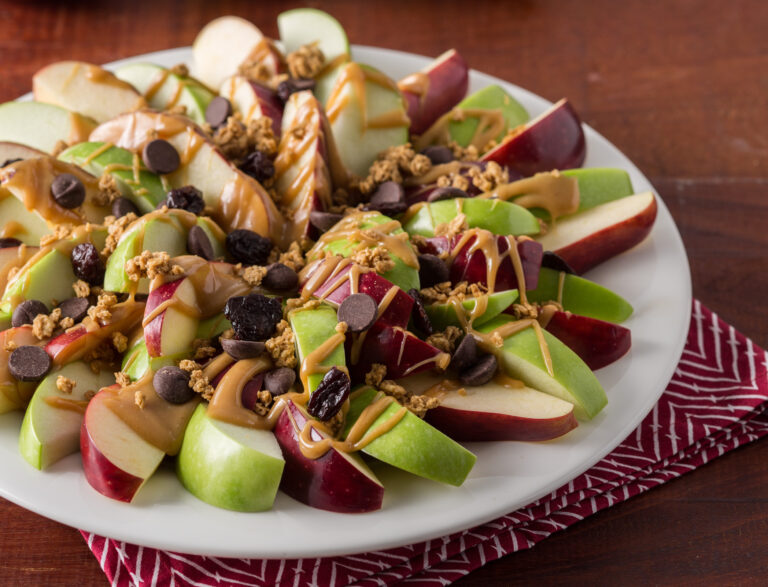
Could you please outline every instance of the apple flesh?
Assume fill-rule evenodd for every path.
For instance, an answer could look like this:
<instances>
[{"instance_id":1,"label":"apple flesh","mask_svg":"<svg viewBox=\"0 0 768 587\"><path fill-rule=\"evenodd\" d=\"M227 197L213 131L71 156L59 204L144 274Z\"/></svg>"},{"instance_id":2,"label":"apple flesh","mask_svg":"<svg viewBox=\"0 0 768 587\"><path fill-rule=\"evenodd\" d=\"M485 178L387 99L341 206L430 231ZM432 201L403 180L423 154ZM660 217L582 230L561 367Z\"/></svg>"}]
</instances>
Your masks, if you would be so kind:
<instances>
[{"instance_id":1,"label":"apple flesh","mask_svg":"<svg viewBox=\"0 0 768 587\"><path fill-rule=\"evenodd\" d=\"M560 220L544 235L537 237L544 249L555 252L569 264L575 272L580 274L617 255L628 250L643 241L649 234L655 221L658 209L655 197L651 191L615 200Z\"/></svg>"},{"instance_id":2,"label":"apple flesh","mask_svg":"<svg viewBox=\"0 0 768 587\"><path fill-rule=\"evenodd\" d=\"M157 357L171 355L178 355L190 351L198 329L198 319L182 309L187 308L194 308L198 306L197 294L191 278L186 277L170 282L164 283L149 293L144 314L145 319L154 313L160 305L171 301L171 305L157 315L148 323L144 327L144 339L150 357Z\"/></svg>"},{"instance_id":3,"label":"apple flesh","mask_svg":"<svg viewBox=\"0 0 768 587\"><path fill-rule=\"evenodd\" d=\"M381 509L384 492L383 486L359 455L340 451L332 447L321 458L313 459L305 457L301 451L299 434L311 418L304 409L290 400L286 400L286 405L275 426L274 433L285 460L285 466L280 486L283 492L302 503L322 510L345 513L358 513ZM311 435L312 441L320 441L328 436L313 428Z\"/></svg>"},{"instance_id":4,"label":"apple flesh","mask_svg":"<svg viewBox=\"0 0 768 587\"><path fill-rule=\"evenodd\" d=\"M85 141L97 125L94 120L56 105L40 102L26 101L24 102L8 102L0 105L0 141L18 143L41 151L47 154L53 152L60 140L72 144Z\"/></svg>"},{"instance_id":5,"label":"apple flesh","mask_svg":"<svg viewBox=\"0 0 768 587\"><path fill-rule=\"evenodd\" d=\"M545 112L529 122L518 132L504 139L500 144L483 155L482 161L494 161L525 176L531 176L538 172L550 171L554 169L568 169L582 166L586 155L586 145L580 119L569 102L564 99L558 102Z\"/></svg>"},{"instance_id":6,"label":"apple flesh","mask_svg":"<svg viewBox=\"0 0 768 587\"><path fill-rule=\"evenodd\" d=\"M622 357L628 352L631 346L631 331L624 327L608 322L565 312L556 311L545 328L573 351L594 371L610 364Z\"/></svg>"},{"instance_id":7,"label":"apple flesh","mask_svg":"<svg viewBox=\"0 0 768 587\"><path fill-rule=\"evenodd\" d=\"M0 249L0 291L4 291L12 272L17 271L22 267L39 251L39 247L35 246L22 245L14 247L7 247Z\"/></svg>"},{"instance_id":8,"label":"apple flesh","mask_svg":"<svg viewBox=\"0 0 768 587\"><path fill-rule=\"evenodd\" d=\"M274 90L266 86L248 79L242 76L237 75L227 78L223 83L219 91L219 95L226 97L232 105L235 111L241 113L245 123L267 116L272 122L272 128L276 138L280 139L283 114L283 104Z\"/></svg>"},{"instance_id":9,"label":"apple flesh","mask_svg":"<svg viewBox=\"0 0 768 587\"><path fill-rule=\"evenodd\" d=\"M18 159L27 159L44 156L48 153L20 143L5 141L0 141L0 165L7 160ZM2 106L0 106L0 110L2 110Z\"/></svg>"},{"instance_id":10,"label":"apple flesh","mask_svg":"<svg viewBox=\"0 0 768 587\"><path fill-rule=\"evenodd\" d=\"M490 85L472 94L459 103L455 110L466 112L462 120L449 122L449 132L451 140L455 141L460 145L465 147L470 145L481 121L481 117L472 113L473 110L490 111L500 112L505 122L498 135L493 139L502 140L509 129L514 128L525 123L529 120L529 115L522 105L498 85ZM481 150L485 145L476 145Z\"/></svg>"},{"instance_id":11,"label":"apple flesh","mask_svg":"<svg viewBox=\"0 0 768 587\"><path fill-rule=\"evenodd\" d=\"M625 170L616 168L581 168L564 170L560 173L567 177L571 177L577 180L579 195L579 204L578 213L605 203L631 195L635 193L629 175Z\"/></svg>"},{"instance_id":12,"label":"apple flesh","mask_svg":"<svg viewBox=\"0 0 768 587\"><path fill-rule=\"evenodd\" d=\"M297 311L291 313L289 319L294 332L296 349L300 366L308 355L336 335L336 327L338 323L336 311L328 306L321 306L316 308ZM341 340L319 364L322 367L345 366L344 340ZM306 383L309 388L304 391L310 395L321 382L325 373L313 373L309 372Z\"/></svg>"},{"instance_id":13,"label":"apple flesh","mask_svg":"<svg viewBox=\"0 0 768 587\"><path fill-rule=\"evenodd\" d=\"M451 303L436 303L425 306L425 310L435 331L443 331L449 326L454 326L462 328L467 324L477 327L497 316L512 305L518 298L518 290L511 289L487 294L480 296L485 299L481 301L477 298L468 298L455 304ZM477 315L473 315L479 303L485 307Z\"/></svg>"}]
</instances>

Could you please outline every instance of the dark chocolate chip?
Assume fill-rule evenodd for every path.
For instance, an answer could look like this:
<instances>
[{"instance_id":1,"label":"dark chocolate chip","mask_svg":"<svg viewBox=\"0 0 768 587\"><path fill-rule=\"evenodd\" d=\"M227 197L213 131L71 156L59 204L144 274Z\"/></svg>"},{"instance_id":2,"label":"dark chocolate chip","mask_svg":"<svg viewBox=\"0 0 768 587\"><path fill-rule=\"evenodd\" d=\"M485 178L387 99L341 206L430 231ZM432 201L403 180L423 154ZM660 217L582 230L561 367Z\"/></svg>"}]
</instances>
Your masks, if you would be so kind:
<instances>
[{"instance_id":1,"label":"dark chocolate chip","mask_svg":"<svg viewBox=\"0 0 768 587\"><path fill-rule=\"evenodd\" d=\"M62 318L69 317L76 323L81 321L87 313L90 304L88 298L82 298L74 297L65 300L59 304L58 308L61 310Z\"/></svg>"},{"instance_id":2,"label":"dark chocolate chip","mask_svg":"<svg viewBox=\"0 0 768 587\"><path fill-rule=\"evenodd\" d=\"M139 210L133 202L127 198L123 197L119 197L112 202L112 213L117 219L131 213L136 214L137 216L141 215Z\"/></svg>"},{"instance_id":3,"label":"dark chocolate chip","mask_svg":"<svg viewBox=\"0 0 768 587\"><path fill-rule=\"evenodd\" d=\"M480 355L476 341L474 336L467 334L463 338L452 354L450 366L455 369L460 373L465 371L475 365L479 361Z\"/></svg>"},{"instance_id":4,"label":"dark chocolate chip","mask_svg":"<svg viewBox=\"0 0 768 587\"><path fill-rule=\"evenodd\" d=\"M227 302L224 309L224 314L231 323L237 338L243 340L262 341L272 336L278 323L282 318L282 305L279 299L269 298L260 294L248 294L250 295L231 297Z\"/></svg>"},{"instance_id":5,"label":"dark chocolate chip","mask_svg":"<svg viewBox=\"0 0 768 587\"><path fill-rule=\"evenodd\" d=\"M255 151L247 156L245 160L239 167L240 170L260 182L264 182L272 178L275 173L274 163L266 154L261 151Z\"/></svg>"},{"instance_id":6,"label":"dark chocolate chip","mask_svg":"<svg viewBox=\"0 0 768 587\"><path fill-rule=\"evenodd\" d=\"M208 261L213 260L215 253L210 240L204 229L197 225L194 225L189 231L187 241L187 249L190 254L199 256Z\"/></svg>"},{"instance_id":7,"label":"dark chocolate chip","mask_svg":"<svg viewBox=\"0 0 768 587\"><path fill-rule=\"evenodd\" d=\"M221 339L221 345L223 350L229 355L236 360L240 360L258 357L263 353L266 347L264 342L258 341L241 340L232 338L227 339Z\"/></svg>"},{"instance_id":8,"label":"dark chocolate chip","mask_svg":"<svg viewBox=\"0 0 768 587\"><path fill-rule=\"evenodd\" d=\"M204 211L205 203L201 191L191 185L187 185L179 188L173 189L169 191L163 204L172 209L182 209L197 215Z\"/></svg>"},{"instance_id":9,"label":"dark chocolate chip","mask_svg":"<svg viewBox=\"0 0 768 587\"><path fill-rule=\"evenodd\" d=\"M430 160L433 165L438 165L448 163L454 160L455 158L452 151L449 147L441 145L433 145L422 150L422 154L426 155Z\"/></svg>"},{"instance_id":10,"label":"dark chocolate chip","mask_svg":"<svg viewBox=\"0 0 768 587\"><path fill-rule=\"evenodd\" d=\"M351 387L351 383L349 377L345 372L334 366L329 370L313 393L307 406L307 410L312 416L321 421L328 421L338 412L349 395Z\"/></svg>"},{"instance_id":11,"label":"dark chocolate chip","mask_svg":"<svg viewBox=\"0 0 768 587\"><path fill-rule=\"evenodd\" d=\"M71 262L75 276L83 280L92 285L100 285L103 281L105 273L105 266L100 256L98 249L91 243L81 243L74 247L71 254Z\"/></svg>"},{"instance_id":12,"label":"dark chocolate chip","mask_svg":"<svg viewBox=\"0 0 768 587\"><path fill-rule=\"evenodd\" d=\"M488 383L494 376L498 368L498 362L495 355L490 354L484 356L474 365L468 369L459 373L459 380L462 384L470 386L479 386Z\"/></svg>"},{"instance_id":13,"label":"dark chocolate chip","mask_svg":"<svg viewBox=\"0 0 768 587\"><path fill-rule=\"evenodd\" d=\"M430 193L427 199L428 202L435 202L443 200L469 197L466 191L455 187L438 187Z\"/></svg>"},{"instance_id":14,"label":"dark chocolate chip","mask_svg":"<svg viewBox=\"0 0 768 587\"><path fill-rule=\"evenodd\" d=\"M286 367L282 367L271 370L265 374L262 386L274 396L281 395L289 391L295 382L296 378L296 372L292 369Z\"/></svg>"},{"instance_id":15,"label":"dark chocolate chip","mask_svg":"<svg viewBox=\"0 0 768 587\"><path fill-rule=\"evenodd\" d=\"M154 374L153 381L154 389L158 396L170 403L175 404L184 404L193 398L195 394L194 390L189 387L190 374L178 367L174 366L166 366L161 368Z\"/></svg>"},{"instance_id":16,"label":"dark chocolate chip","mask_svg":"<svg viewBox=\"0 0 768 587\"><path fill-rule=\"evenodd\" d=\"M8 361L8 366L10 374L19 381L39 381L47 374L51 366L51 358L41 347L31 346L21 346L11 352Z\"/></svg>"},{"instance_id":17,"label":"dark chocolate chip","mask_svg":"<svg viewBox=\"0 0 768 587\"><path fill-rule=\"evenodd\" d=\"M401 185L393 181L386 181L378 186L372 195L365 209L378 211L385 215L391 216L404 212L407 208L404 191Z\"/></svg>"},{"instance_id":18,"label":"dark chocolate chip","mask_svg":"<svg viewBox=\"0 0 768 587\"><path fill-rule=\"evenodd\" d=\"M224 124L232 113L232 106L228 99L222 96L218 96L213 98L207 107L205 113L205 119L214 129Z\"/></svg>"},{"instance_id":19,"label":"dark chocolate chip","mask_svg":"<svg viewBox=\"0 0 768 587\"><path fill-rule=\"evenodd\" d=\"M39 314L48 314L48 307L41 301L33 299L29 299L22 302L15 308L12 314L11 326L18 327L27 324L32 324L35 317Z\"/></svg>"},{"instance_id":20,"label":"dark chocolate chip","mask_svg":"<svg viewBox=\"0 0 768 587\"><path fill-rule=\"evenodd\" d=\"M149 170L158 174L168 174L174 172L180 165L180 158L178 152L168 141L161 139L154 139L146 144L142 152L142 158L144 163Z\"/></svg>"},{"instance_id":21,"label":"dark chocolate chip","mask_svg":"<svg viewBox=\"0 0 768 587\"><path fill-rule=\"evenodd\" d=\"M292 94L300 91L309 90L313 90L315 86L314 80L310 79L299 79L294 78L283 81L277 86L277 94L280 100L286 103Z\"/></svg>"},{"instance_id":22,"label":"dark chocolate chip","mask_svg":"<svg viewBox=\"0 0 768 587\"><path fill-rule=\"evenodd\" d=\"M338 214L317 210L310 211L309 220L310 224L316 228L322 233L326 232L330 229L344 217L340 214Z\"/></svg>"},{"instance_id":23,"label":"dark chocolate chip","mask_svg":"<svg viewBox=\"0 0 768 587\"><path fill-rule=\"evenodd\" d=\"M575 274L575 272L571 266L561 257L557 254L551 251L545 251L543 254L541 266L543 267L552 269L558 271L562 271L569 274Z\"/></svg>"},{"instance_id":24,"label":"dark chocolate chip","mask_svg":"<svg viewBox=\"0 0 768 587\"><path fill-rule=\"evenodd\" d=\"M53 181L51 185L51 194L57 204L66 209L72 209L82 205L85 199L86 193L85 187L81 181L73 175L65 173L57 176Z\"/></svg>"},{"instance_id":25,"label":"dark chocolate chip","mask_svg":"<svg viewBox=\"0 0 768 587\"><path fill-rule=\"evenodd\" d=\"M363 293L357 293L351 295L344 299L338 308L337 315L339 322L346 322L349 332L361 332L371 327L376 320L378 312L378 304L370 295Z\"/></svg>"},{"instance_id":26,"label":"dark chocolate chip","mask_svg":"<svg viewBox=\"0 0 768 587\"><path fill-rule=\"evenodd\" d=\"M269 290L280 291L294 290L298 285L299 280L298 275L293 269L281 263L274 263L268 266L267 271L260 284Z\"/></svg>"},{"instance_id":27,"label":"dark chocolate chip","mask_svg":"<svg viewBox=\"0 0 768 587\"><path fill-rule=\"evenodd\" d=\"M415 328L426 335L432 335L434 330L421 298L419 291L414 288L407 293L414 299L414 303L412 307L411 316Z\"/></svg>"},{"instance_id":28,"label":"dark chocolate chip","mask_svg":"<svg viewBox=\"0 0 768 587\"><path fill-rule=\"evenodd\" d=\"M418 254L419 270L419 278L421 288L427 288L432 287L437 284L445 282L450 280L449 270L447 264L437 256L432 254Z\"/></svg>"},{"instance_id":29,"label":"dark chocolate chip","mask_svg":"<svg viewBox=\"0 0 768 587\"><path fill-rule=\"evenodd\" d=\"M6 159L1 165L0 163L0 168L5 167L12 164L24 160L20 158L9 158L11 159Z\"/></svg>"},{"instance_id":30,"label":"dark chocolate chip","mask_svg":"<svg viewBox=\"0 0 768 587\"><path fill-rule=\"evenodd\" d=\"M9 237L0 238L0 249L7 248L17 247L23 245L22 241L15 238Z\"/></svg>"},{"instance_id":31,"label":"dark chocolate chip","mask_svg":"<svg viewBox=\"0 0 768 587\"><path fill-rule=\"evenodd\" d=\"M246 229L237 229L226 235L226 247L229 254L233 257L235 261L248 265L264 265L266 262L272 249L272 242L269 238L264 237L253 231Z\"/></svg>"}]
</instances>

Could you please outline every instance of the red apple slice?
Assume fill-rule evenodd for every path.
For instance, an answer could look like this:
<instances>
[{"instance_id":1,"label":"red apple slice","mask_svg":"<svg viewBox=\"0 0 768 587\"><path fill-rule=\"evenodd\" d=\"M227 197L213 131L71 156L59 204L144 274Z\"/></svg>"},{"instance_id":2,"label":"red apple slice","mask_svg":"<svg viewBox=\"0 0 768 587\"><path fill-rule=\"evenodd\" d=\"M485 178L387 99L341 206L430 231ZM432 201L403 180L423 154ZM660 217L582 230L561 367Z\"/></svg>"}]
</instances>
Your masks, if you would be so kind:
<instances>
[{"instance_id":1,"label":"red apple slice","mask_svg":"<svg viewBox=\"0 0 768 587\"><path fill-rule=\"evenodd\" d=\"M273 131L276 137L280 138L283 113L283 104L278 97L275 91L268 87L258 83L253 82L242 76L233 76L223 82L219 94L227 98L232 104L236 111L241 113L246 123L264 116L271 118Z\"/></svg>"},{"instance_id":2,"label":"red apple slice","mask_svg":"<svg viewBox=\"0 0 768 587\"><path fill-rule=\"evenodd\" d=\"M537 241L547 250L555 252L561 257L579 274L629 249L643 241L650 232L657 214L657 203L653 193L645 192L609 202L575 215L561 219L545 234L537 237Z\"/></svg>"},{"instance_id":3,"label":"red apple slice","mask_svg":"<svg viewBox=\"0 0 768 587\"><path fill-rule=\"evenodd\" d=\"M631 344L631 334L630 330L622 326L593 318L577 315L567 312L557 311L544 328L573 350L593 371L601 368L617 360L629 351Z\"/></svg>"},{"instance_id":4,"label":"red apple slice","mask_svg":"<svg viewBox=\"0 0 768 587\"><path fill-rule=\"evenodd\" d=\"M421 134L431 126L438 118L456 105L466 94L468 86L468 67L464 59L455 49L450 49L438 57L422 71L411 74L398 82L398 86L406 103L407 113L411 121L410 134Z\"/></svg>"},{"instance_id":5,"label":"red apple slice","mask_svg":"<svg viewBox=\"0 0 768 587\"><path fill-rule=\"evenodd\" d=\"M321 458L309 459L301 452L299 435L310 418L305 410L290 400L286 400L286 405L278 420L274 430L275 436L281 448L285 462L280 488L284 493L309 506L333 512L356 513L378 510L382 505L384 487L369 468L358 455L343 452L331 447ZM311 433L312 441L320 441L328 437L314 428Z\"/></svg>"},{"instance_id":6,"label":"red apple slice","mask_svg":"<svg viewBox=\"0 0 768 587\"><path fill-rule=\"evenodd\" d=\"M0 143L0 165L7 160L16 159L28 159L48 155L44 152L29 146L18 143L4 141Z\"/></svg>"},{"instance_id":7,"label":"red apple slice","mask_svg":"<svg viewBox=\"0 0 768 587\"><path fill-rule=\"evenodd\" d=\"M196 308L198 304L196 290L191 279L185 277L172 282L164 283L149 293L144 314L144 320L151 318L144 328L144 337L148 352L150 357L154 357L174 355L191 350L193 342L196 336L199 319L195 316L190 314L189 308Z\"/></svg>"},{"instance_id":8,"label":"red apple slice","mask_svg":"<svg viewBox=\"0 0 768 587\"><path fill-rule=\"evenodd\" d=\"M482 157L482 161L494 161L525 176L531 176L538 172L573 168L581 166L586 156L586 145L581 122L576 112L566 99L562 99L542 114L524 125L519 131L508 137Z\"/></svg>"}]
</instances>

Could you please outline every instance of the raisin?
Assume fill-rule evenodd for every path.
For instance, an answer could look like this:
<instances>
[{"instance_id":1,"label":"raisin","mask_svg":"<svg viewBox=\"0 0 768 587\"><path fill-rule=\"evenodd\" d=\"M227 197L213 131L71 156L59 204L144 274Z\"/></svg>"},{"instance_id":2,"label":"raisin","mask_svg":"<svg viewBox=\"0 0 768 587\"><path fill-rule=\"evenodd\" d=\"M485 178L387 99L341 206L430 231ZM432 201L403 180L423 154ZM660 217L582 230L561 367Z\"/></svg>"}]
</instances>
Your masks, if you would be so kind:
<instances>
[{"instance_id":1,"label":"raisin","mask_svg":"<svg viewBox=\"0 0 768 587\"><path fill-rule=\"evenodd\" d=\"M433 334L433 327L424 306L420 296L419 291L414 288L407 293L414 299L414 304L412 308L412 318L414 327L418 330L427 335Z\"/></svg>"},{"instance_id":2,"label":"raisin","mask_svg":"<svg viewBox=\"0 0 768 587\"><path fill-rule=\"evenodd\" d=\"M201 191L190 185L188 185L169 191L164 204L170 208L186 210L198 216L203 210L205 205Z\"/></svg>"},{"instance_id":3,"label":"raisin","mask_svg":"<svg viewBox=\"0 0 768 587\"><path fill-rule=\"evenodd\" d=\"M78 278L83 280L92 285L99 285L104 281L105 267L97 249L92 243L83 243L74 247L71 254L71 261L74 273Z\"/></svg>"},{"instance_id":4,"label":"raisin","mask_svg":"<svg viewBox=\"0 0 768 587\"><path fill-rule=\"evenodd\" d=\"M282 318L282 305L278 299L270 298L260 294L250 294L246 296L238 296L230 298L225 305L224 314L231 323L236 336L239 340L260 341L265 340L272 336L278 323Z\"/></svg>"},{"instance_id":5,"label":"raisin","mask_svg":"<svg viewBox=\"0 0 768 587\"><path fill-rule=\"evenodd\" d=\"M264 182L272 178L275 173L275 168L273 163L266 154L260 151L255 151L247 156L245 160L239 167L240 170L260 182Z\"/></svg>"},{"instance_id":6,"label":"raisin","mask_svg":"<svg viewBox=\"0 0 768 587\"><path fill-rule=\"evenodd\" d=\"M351 383L348 375L337 367L333 367L326 374L312 395L307 407L307 411L315 418L321 421L328 421L336 415L349 395L351 387Z\"/></svg>"},{"instance_id":7,"label":"raisin","mask_svg":"<svg viewBox=\"0 0 768 587\"><path fill-rule=\"evenodd\" d=\"M226 248L230 255L238 262L248 265L264 265L267 261L272 248L272 243L270 239L262 236L253 231L245 229L237 229L227 235L226 240Z\"/></svg>"}]
</instances>

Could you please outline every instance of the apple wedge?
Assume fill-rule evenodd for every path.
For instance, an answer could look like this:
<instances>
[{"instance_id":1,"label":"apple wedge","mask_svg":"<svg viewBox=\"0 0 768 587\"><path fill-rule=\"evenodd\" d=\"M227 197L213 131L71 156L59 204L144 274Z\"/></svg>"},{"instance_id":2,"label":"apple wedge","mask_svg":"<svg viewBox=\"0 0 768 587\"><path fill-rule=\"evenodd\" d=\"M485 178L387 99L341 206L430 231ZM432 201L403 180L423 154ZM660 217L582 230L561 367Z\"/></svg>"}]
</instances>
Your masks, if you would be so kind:
<instances>
[{"instance_id":1,"label":"apple wedge","mask_svg":"<svg viewBox=\"0 0 768 587\"><path fill-rule=\"evenodd\" d=\"M510 289L474 297L468 297L461 301L450 301L443 303L436 303L425 306L425 310L435 331L443 331L449 326L463 327L468 324L477 327L494 318L508 308L517 300L519 293L517 289Z\"/></svg>"},{"instance_id":2,"label":"apple wedge","mask_svg":"<svg viewBox=\"0 0 768 587\"><path fill-rule=\"evenodd\" d=\"M605 321L560 311L556 311L544 328L572 350L594 371L610 364L622 357L628 352L631 346L631 331L624 327Z\"/></svg>"},{"instance_id":3,"label":"apple wedge","mask_svg":"<svg viewBox=\"0 0 768 587\"><path fill-rule=\"evenodd\" d=\"M536 118L528 122L516 132L504 139L500 144L483 155L482 161L493 161L525 176L531 176L538 172L550 171L554 169L568 169L582 166L586 155L586 145L580 119L570 103L564 98Z\"/></svg>"},{"instance_id":4,"label":"apple wedge","mask_svg":"<svg viewBox=\"0 0 768 587\"><path fill-rule=\"evenodd\" d=\"M95 121L80 114L55 105L41 102L27 101L29 102L8 102L0 105L0 141L19 143L44 152L48 154L54 151L60 140L70 144L85 141L96 126Z\"/></svg>"},{"instance_id":5,"label":"apple wedge","mask_svg":"<svg viewBox=\"0 0 768 587\"><path fill-rule=\"evenodd\" d=\"M33 93L36 101L53 104L79 113L100 122L108 120L124 112L135 110L147 106L144 98L129 84L120 80L112 73L96 65L75 61L61 61L49 65L38 71L33 77Z\"/></svg>"},{"instance_id":6,"label":"apple wedge","mask_svg":"<svg viewBox=\"0 0 768 587\"><path fill-rule=\"evenodd\" d=\"M11 375L8 366L8 361L12 346L39 345L39 340L34 336L31 325L25 325L19 327L9 328L0 332L0 414L15 410L24 409L27 405L35 390L36 382L21 382Z\"/></svg>"},{"instance_id":7,"label":"apple wedge","mask_svg":"<svg viewBox=\"0 0 768 587\"><path fill-rule=\"evenodd\" d=\"M20 143L6 141L2 141L0 144L0 167L4 166L4 162L16 159L21 159L23 160L42 156L48 154L40 150Z\"/></svg>"},{"instance_id":8,"label":"apple wedge","mask_svg":"<svg viewBox=\"0 0 768 587\"><path fill-rule=\"evenodd\" d=\"M272 120L272 128L276 138L280 139L281 133L283 110L283 104L273 89L259 83L249 80L243 76L236 75L225 79L218 93L229 100L235 111L241 113L246 123L265 116Z\"/></svg>"},{"instance_id":9,"label":"apple wedge","mask_svg":"<svg viewBox=\"0 0 768 587\"><path fill-rule=\"evenodd\" d=\"M561 257L579 274L633 247L643 241L651 231L657 214L657 204L653 192L645 192L609 202L560 220L544 235L536 236L537 241L547 250L555 252Z\"/></svg>"},{"instance_id":10,"label":"apple wedge","mask_svg":"<svg viewBox=\"0 0 768 587\"><path fill-rule=\"evenodd\" d=\"M191 278L185 277L174 281L165 283L149 292L144 315L144 320L151 318L144 326L144 338L149 356L154 357L181 354L191 350L198 328L198 317L190 315L188 308L197 308L198 303L196 290Z\"/></svg>"},{"instance_id":11,"label":"apple wedge","mask_svg":"<svg viewBox=\"0 0 768 587\"><path fill-rule=\"evenodd\" d=\"M332 446L322 457L315 459L308 458L302 453L300 435L310 418L305 409L290 400L285 400L285 406L274 428L275 437L281 449L285 463L280 489L285 493L300 502L310 506L328 511L347 513L358 513L381 509L384 492L384 487L358 454L340 451ZM310 437L315 443L329 437L313 427Z\"/></svg>"},{"instance_id":12,"label":"apple wedge","mask_svg":"<svg viewBox=\"0 0 768 587\"><path fill-rule=\"evenodd\" d=\"M23 245L19 246L0 248L0 291L4 291L10 277L14 273L23 266L38 252L39 247L35 246Z\"/></svg>"}]
</instances>

